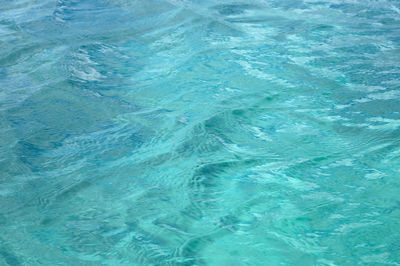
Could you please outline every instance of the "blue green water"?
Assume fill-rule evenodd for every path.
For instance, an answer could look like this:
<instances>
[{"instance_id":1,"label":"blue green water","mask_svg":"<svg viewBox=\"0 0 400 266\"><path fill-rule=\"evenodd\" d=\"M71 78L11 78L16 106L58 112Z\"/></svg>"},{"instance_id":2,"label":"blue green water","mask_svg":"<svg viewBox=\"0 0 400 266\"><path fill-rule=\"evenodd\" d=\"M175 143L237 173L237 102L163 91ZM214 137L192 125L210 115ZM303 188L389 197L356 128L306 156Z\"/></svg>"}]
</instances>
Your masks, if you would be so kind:
<instances>
[{"instance_id":1,"label":"blue green water","mask_svg":"<svg viewBox=\"0 0 400 266\"><path fill-rule=\"evenodd\" d=\"M0 265L400 265L400 2L393 0L257 0L253 1L209 0L0 0Z\"/></svg>"}]
</instances>

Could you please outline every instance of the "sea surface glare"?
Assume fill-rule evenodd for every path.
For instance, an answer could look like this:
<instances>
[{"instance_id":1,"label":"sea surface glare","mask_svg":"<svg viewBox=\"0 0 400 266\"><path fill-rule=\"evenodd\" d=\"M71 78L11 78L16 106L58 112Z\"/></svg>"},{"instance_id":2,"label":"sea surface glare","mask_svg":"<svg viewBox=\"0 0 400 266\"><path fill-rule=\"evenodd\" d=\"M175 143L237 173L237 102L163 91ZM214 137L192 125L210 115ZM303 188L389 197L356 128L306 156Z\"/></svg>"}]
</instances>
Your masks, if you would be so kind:
<instances>
[{"instance_id":1,"label":"sea surface glare","mask_svg":"<svg viewBox=\"0 0 400 266\"><path fill-rule=\"evenodd\" d=\"M0 265L268 265L400 265L400 0L394 0L212 0L0 0Z\"/></svg>"}]
</instances>

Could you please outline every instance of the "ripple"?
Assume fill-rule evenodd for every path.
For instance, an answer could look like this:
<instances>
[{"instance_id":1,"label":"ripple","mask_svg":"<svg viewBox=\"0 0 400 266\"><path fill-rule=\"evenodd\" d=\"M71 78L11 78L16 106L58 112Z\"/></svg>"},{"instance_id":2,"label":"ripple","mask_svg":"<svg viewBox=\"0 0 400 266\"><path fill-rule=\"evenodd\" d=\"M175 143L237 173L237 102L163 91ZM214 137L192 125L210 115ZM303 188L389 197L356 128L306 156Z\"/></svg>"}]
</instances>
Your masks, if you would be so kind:
<instances>
[{"instance_id":1,"label":"ripple","mask_svg":"<svg viewBox=\"0 0 400 266\"><path fill-rule=\"evenodd\" d=\"M30 264L109 265L224 265L229 264L260 265L266 264L309 265L398 264L399 169L399 34L399 6L393 1L324 1L302 0L278 1L184 0L136 1L114 0L58 0L32 1L18 0L3 3L0 13L0 174L0 264L21 265Z\"/></svg>"}]
</instances>

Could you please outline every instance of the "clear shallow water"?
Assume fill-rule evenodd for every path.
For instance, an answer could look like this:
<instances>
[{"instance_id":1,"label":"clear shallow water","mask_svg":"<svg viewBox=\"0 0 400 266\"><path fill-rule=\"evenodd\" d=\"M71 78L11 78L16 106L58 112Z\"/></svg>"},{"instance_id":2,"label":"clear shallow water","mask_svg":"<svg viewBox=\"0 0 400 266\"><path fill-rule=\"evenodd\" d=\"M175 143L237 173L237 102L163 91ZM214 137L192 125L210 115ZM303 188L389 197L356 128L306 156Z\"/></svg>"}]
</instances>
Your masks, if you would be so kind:
<instances>
[{"instance_id":1,"label":"clear shallow water","mask_svg":"<svg viewBox=\"0 0 400 266\"><path fill-rule=\"evenodd\" d=\"M0 265L366 265L398 265L400 261L400 49L400 3L396 1L311 1L129 1L125 0L39 1L0 1Z\"/></svg>"}]
</instances>

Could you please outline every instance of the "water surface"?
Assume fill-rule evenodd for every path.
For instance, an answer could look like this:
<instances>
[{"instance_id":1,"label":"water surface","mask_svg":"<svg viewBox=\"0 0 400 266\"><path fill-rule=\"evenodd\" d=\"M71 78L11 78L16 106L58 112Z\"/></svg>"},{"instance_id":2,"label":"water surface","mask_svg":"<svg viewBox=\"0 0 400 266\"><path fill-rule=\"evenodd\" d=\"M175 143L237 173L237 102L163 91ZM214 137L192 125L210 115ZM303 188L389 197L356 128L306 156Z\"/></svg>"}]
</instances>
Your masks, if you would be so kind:
<instances>
[{"instance_id":1,"label":"water surface","mask_svg":"<svg viewBox=\"0 0 400 266\"><path fill-rule=\"evenodd\" d=\"M400 265L400 2L393 0L291 0L219 1L203 0L0 0L0 265Z\"/></svg>"}]
</instances>

